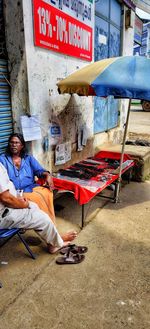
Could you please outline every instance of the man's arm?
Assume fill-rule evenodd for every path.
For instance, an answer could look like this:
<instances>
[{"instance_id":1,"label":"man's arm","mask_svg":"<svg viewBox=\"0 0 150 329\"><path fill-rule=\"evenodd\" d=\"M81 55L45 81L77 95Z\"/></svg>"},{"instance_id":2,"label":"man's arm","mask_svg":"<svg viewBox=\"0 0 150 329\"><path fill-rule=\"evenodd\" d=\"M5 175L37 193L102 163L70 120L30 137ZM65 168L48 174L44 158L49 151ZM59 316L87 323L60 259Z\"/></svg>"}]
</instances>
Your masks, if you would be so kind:
<instances>
[{"instance_id":1,"label":"man's arm","mask_svg":"<svg viewBox=\"0 0 150 329\"><path fill-rule=\"evenodd\" d=\"M26 199L22 198L18 198L12 195L9 191L8 189L7 191L5 191L1 193L0 194L0 202L1 202L7 207L12 208L16 209L14 208L20 209L27 208L29 207L29 203Z\"/></svg>"},{"instance_id":2,"label":"man's arm","mask_svg":"<svg viewBox=\"0 0 150 329\"><path fill-rule=\"evenodd\" d=\"M33 156L29 155L28 156L29 163L33 171L35 177L36 176L40 178L40 176L44 176L46 185L48 185L51 191L52 190L54 189L53 179L50 173L50 172L43 168L40 164Z\"/></svg>"}]
</instances>

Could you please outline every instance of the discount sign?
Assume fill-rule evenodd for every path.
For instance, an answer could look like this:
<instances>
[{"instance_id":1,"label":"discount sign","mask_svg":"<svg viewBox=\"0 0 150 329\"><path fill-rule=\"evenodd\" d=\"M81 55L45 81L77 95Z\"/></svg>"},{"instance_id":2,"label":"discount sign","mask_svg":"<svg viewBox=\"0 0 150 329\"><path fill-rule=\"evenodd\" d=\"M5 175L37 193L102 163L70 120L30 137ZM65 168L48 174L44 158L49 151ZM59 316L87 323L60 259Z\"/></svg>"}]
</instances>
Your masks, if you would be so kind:
<instances>
[{"instance_id":1,"label":"discount sign","mask_svg":"<svg viewBox=\"0 0 150 329\"><path fill-rule=\"evenodd\" d=\"M68 55L84 59L85 60L92 61L92 28L82 23L76 19L66 14L60 10L40 0L34 0L33 3L34 27L34 40L35 46L37 46L55 51Z\"/></svg>"}]
</instances>

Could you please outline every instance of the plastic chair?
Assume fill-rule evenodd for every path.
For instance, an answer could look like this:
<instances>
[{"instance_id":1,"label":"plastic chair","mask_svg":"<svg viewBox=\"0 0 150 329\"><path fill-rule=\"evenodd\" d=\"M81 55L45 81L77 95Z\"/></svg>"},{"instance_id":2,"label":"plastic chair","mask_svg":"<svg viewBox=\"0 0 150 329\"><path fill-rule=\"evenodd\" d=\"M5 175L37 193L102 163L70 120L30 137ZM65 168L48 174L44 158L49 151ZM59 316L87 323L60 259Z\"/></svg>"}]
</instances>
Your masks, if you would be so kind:
<instances>
[{"instance_id":1,"label":"plastic chair","mask_svg":"<svg viewBox=\"0 0 150 329\"><path fill-rule=\"evenodd\" d=\"M14 236L17 234L20 239L28 251L30 255L33 258L31 259L36 259L35 255L33 253L27 243L22 236L21 233L22 230L19 228L14 228L10 229L0 229L0 239L4 239L2 243L1 242L0 247L4 245L6 243Z\"/></svg>"}]
</instances>

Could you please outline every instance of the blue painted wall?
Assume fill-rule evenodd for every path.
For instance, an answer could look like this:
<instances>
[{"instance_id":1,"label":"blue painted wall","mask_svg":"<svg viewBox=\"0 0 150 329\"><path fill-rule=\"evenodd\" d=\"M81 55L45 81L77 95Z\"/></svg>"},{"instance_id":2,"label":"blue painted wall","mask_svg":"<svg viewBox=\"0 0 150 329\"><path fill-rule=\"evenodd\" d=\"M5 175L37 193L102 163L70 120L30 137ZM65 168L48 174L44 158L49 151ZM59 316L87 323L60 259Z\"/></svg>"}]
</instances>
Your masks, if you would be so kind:
<instances>
[{"instance_id":1,"label":"blue painted wall","mask_svg":"<svg viewBox=\"0 0 150 329\"><path fill-rule=\"evenodd\" d=\"M106 58L120 56L120 44L121 22L121 6L117 0L109 0L101 1L99 0L95 2L95 37L94 60L97 61ZM119 101L110 96L108 99L103 99L99 97L95 97L94 102L94 133L98 133L101 132L106 131L117 126L118 124L118 115Z\"/></svg>"}]
</instances>

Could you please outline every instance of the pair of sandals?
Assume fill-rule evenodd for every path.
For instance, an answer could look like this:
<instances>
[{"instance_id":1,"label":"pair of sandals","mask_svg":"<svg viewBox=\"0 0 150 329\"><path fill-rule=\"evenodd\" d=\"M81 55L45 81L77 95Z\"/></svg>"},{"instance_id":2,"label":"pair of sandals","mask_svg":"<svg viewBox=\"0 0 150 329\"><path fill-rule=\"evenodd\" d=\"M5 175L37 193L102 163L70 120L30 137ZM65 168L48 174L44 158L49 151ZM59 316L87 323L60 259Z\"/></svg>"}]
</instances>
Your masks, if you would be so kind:
<instances>
[{"instance_id":1,"label":"pair of sandals","mask_svg":"<svg viewBox=\"0 0 150 329\"><path fill-rule=\"evenodd\" d=\"M85 255L82 255L87 252L88 248L84 246L78 246L74 244L70 244L69 246L61 248L60 251L60 253L64 256L56 258L56 263L60 265L69 264L76 264L80 263L85 259Z\"/></svg>"}]
</instances>

